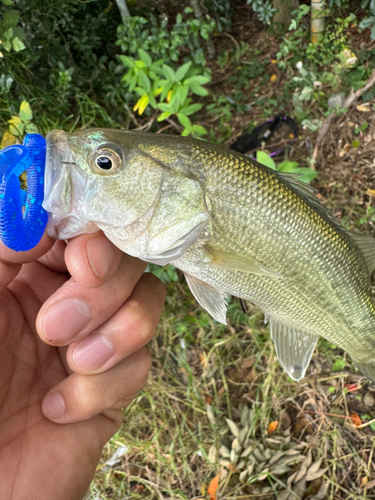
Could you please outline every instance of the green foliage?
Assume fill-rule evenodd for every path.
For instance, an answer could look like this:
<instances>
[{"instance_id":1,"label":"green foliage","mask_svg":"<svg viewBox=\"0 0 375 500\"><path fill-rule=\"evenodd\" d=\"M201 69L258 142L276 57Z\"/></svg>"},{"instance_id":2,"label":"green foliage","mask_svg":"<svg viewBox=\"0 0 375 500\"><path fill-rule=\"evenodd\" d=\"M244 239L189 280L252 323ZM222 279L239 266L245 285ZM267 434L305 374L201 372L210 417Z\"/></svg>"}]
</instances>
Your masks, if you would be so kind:
<instances>
[{"instance_id":1,"label":"green foliage","mask_svg":"<svg viewBox=\"0 0 375 500\"><path fill-rule=\"evenodd\" d=\"M150 263L147 267L146 271L151 272L161 280L164 284L173 282L177 282L179 280L178 275L176 269L173 265L167 264L169 265L161 267L155 264Z\"/></svg>"},{"instance_id":2,"label":"green foliage","mask_svg":"<svg viewBox=\"0 0 375 500\"><path fill-rule=\"evenodd\" d=\"M312 169L303 167L299 167L299 163L294 161L283 161L277 166L272 157L263 151L257 151L256 157L258 162L268 167L279 172L289 173L293 173L298 174L298 179L306 183L310 183L318 174L317 171Z\"/></svg>"},{"instance_id":3,"label":"green foliage","mask_svg":"<svg viewBox=\"0 0 375 500\"><path fill-rule=\"evenodd\" d=\"M17 26L20 19L20 14L18 10L10 9L6 8L12 4L12 0L2 0L2 5L0 5L0 13L3 17L0 21L0 48L8 52L14 51L19 52L25 49L25 46L22 40L24 39L25 35L24 31L21 27ZM0 57L4 56L0 51Z\"/></svg>"},{"instance_id":4,"label":"green foliage","mask_svg":"<svg viewBox=\"0 0 375 500\"><path fill-rule=\"evenodd\" d=\"M20 100L24 99L32 103L36 119L40 124L42 133L48 131L51 123L55 127L62 128L70 119L74 124L79 110L76 97L82 93L89 94L93 101L117 110L119 106L120 94L118 90L120 77L116 72L116 64L114 60L110 61L110 55L116 47L116 29L121 19L116 8L111 7L106 0L91 0L84 2L77 0L64 0L60 2L45 0L41 3L36 0L18 0L19 22L25 31L22 40L25 47L22 51L4 51L0 73L0 125L4 131L10 116L16 114ZM9 8L0 3L0 14ZM17 20L13 14L12 24ZM2 23L8 19L3 17Z\"/></svg>"},{"instance_id":5,"label":"green foliage","mask_svg":"<svg viewBox=\"0 0 375 500\"><path fill-rule=\"evenodd\" d=\"M123 24L118 27L117 34L118 38L117 43L125 54L137 54L140 48L158 59L163 58L164 60L178 62L184 49L188 49L186 59L191 61L202 68L205 66L204 47L204 41L208 40L209 36L215 28L215 21L209 17L205 19L199 20L192 16L193 11L191 7L186 7L183 12L184 16L181 13L177 14L173 27L169 27L170 22L167 15L160 16L160 21L156 16L152 14L147 18L140 16L133 16L126 19Z\"/></svg>"},{"instance_id":6,"label":"green foliage","mask_svg":"<svg viewBox=\"0 0 375 500\"><path fill-rule=\"evenodd\" d=\"M4 132L0 147L3 148L12 144L18 141L20 142L25 134L30 133L38 133L38 129L36 125L32 122L33 114L30 105L27 101L22 101L20 105L18 114L11 117L8 121L9 129Z\"/></svg>"},{"instance_id":7,"label":"green foliage","mask_svg":"<svg viewBox=\"0 0 375 500\"><path fill-rule=\"evenodd\" d=\"M257 15L260 21L264 24L271 24L272 18L277 9L273 7L272 0L247 0L247 5L251 5L253 10Z\"/></svg>"},{"instance_id":8,"label":"green foliage","mask_svg":"<svg viewBox=\"0 0 375 500\"><path fill-rule=\"evenodd\" d=\"M191 60L176 69L164 63L164 59L160 59L154 62L149 54L142 49L138 49L139 60L129 56L120 55L120 60L128 69L122 80L129 92L135 92L140 96L133 109L142 115L149 105L154 109L161 112L157 118L158 122L168 119L171 115L176 115L178 120L183 127L182 135L189 135L198 136L208 133L204 127L192 124L189 117L201 109L203 104L197 103L192 103L189 93L205 97L209 92L202 86L210 81L210 77L197 74L197 68L193 68Z\"/></svg>"},{"instance_id":9,"label":"green foliage","mask_svg":"<svg viewBox=\"0 0 375 500\"><path fill-rule=\"evenodd\" d=\"M375 40L375 0L362 0L361 5L362 8L365 9L367 8L369 10L370 16L363 19L359 25L359 27L363 29L372 27L371 28L371 34L370 36L372 40Z\"/></svg>"},{"instance_id":10,"label":"green foliage","mask_svg":"<svg viewBox=\"0 0 375 500\"><path fill-rule=\"evenodd\" d=\"M332 367L332 371L335 372L343 370L347 365L347 364L345 360L341 358L337 358L333 364Z\"/></svg>"}]
</instances>

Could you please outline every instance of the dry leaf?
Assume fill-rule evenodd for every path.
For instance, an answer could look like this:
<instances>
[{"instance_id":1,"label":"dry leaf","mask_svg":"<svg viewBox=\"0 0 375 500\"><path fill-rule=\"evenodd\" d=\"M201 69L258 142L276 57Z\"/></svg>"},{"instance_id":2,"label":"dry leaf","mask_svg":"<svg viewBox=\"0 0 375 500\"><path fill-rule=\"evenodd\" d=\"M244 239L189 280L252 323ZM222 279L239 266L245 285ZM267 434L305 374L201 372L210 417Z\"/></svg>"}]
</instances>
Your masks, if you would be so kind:
<instances>
[{"instance_id":1,"label":"dry leaf","mask_svg":"<svg viewBox=\"0 0 375 500\"><path fill-rule=\"evenodd\" d=\"M356 412L352 412L351 415L351 419L352 423L356 426L358 426L362 425L362 422L360 417Z\"/></svg>"},{"instance_id":2,"label":"dry leaf","mask_svg":"<svg viewBox=\"0 0 375 500\"><path fill-rule=\"evenodd\" d=\"M241 369L244 370L251 368L253 365L255 360L255 356L250 356L252 357L245 358L241 364Z\"/></svg>"},{"instance_id":3,"label":"dry leaf","mask_svg":"<svg viewBox=\"0 0 375 500\"><path fill-rule=\"evenodd\" d=\"M240 432L238 427L231 419L225 418L226 422L232 433L235 437L239 437L239 434Z\"/></svg>"},{"instance_id":4,"label":"dry leaf","mask_svg":"<svg viewBox=\"0 0 375 500\"><path fill-rule=\"evenodd\" d=\"M272 421L269 425L267 430L268 434L271 434L276 431L277 427L278 427L279 421Z\"/></svg>"},{"instance_id":5,"label":"dry leaf","mask_svg":"<svg viewBox=\"0 0 375 500\"><path fill-rule=\"evenodd\" d=\"M356 108L358 111L365 112L369 112L371 110L370 107L370 103L368 102L366 103L360 104L356 106Z\"/></svg>"},{"instance_id":6,"label":"dry leaf","mask_svg":"<svg viewBox=\"0 0 375 500\"><path fill-rule=\"evenodd\" d=\"M371 481L366 484L366 488L369 489L375 487L375 480L373 480Z\"/></svg>"},{"instance_id":7,"label":"dry leaf","mask_svg":"<svg viewBox=\"0 0 375 500\"><path fill-rule=\"evenodd\" d=\"M207 492L209 494L210 498L210 500L216 500L216 495L219 483L219 475L216 475L211 481L208 487Z\"/></svg>"},{"instance_id":8,"label":"dry leaf","mask_svg":"<svg viewBox=\"0 0 375 500\"><path fill-rule=\"evenodd\" d=\"M0 145L0 149L10 146L16 143L17 142L16 137L9 132L7 131L5 131L3 135L2 140Z\"/></svg>"},{"instance_id":9,"label":"dry leaf","mask_svg":"<svg viewBox=\"0 0 375 500\"><path fill-rule=\"evenodd\" d=\"M274 73L273 75L271 75L270 80L273 84L274 81L276 81L277 77L276 73L275 75Z\"/></svg>"}]
</instances>

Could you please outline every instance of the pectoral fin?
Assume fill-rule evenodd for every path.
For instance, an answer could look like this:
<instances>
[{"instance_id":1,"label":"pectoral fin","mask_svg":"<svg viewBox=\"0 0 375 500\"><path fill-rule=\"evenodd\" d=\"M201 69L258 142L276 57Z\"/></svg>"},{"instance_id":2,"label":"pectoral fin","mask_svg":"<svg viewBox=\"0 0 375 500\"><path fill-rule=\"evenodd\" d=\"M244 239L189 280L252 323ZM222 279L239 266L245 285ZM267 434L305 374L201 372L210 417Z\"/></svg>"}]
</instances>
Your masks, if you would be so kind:
<instances>
[{"instance_id":1,"label":"pectoral fin","mask_svg":"<svg viewBox=\"0 0 375 500\"><path fill-rule=\"evenodd\" d=\"M158 255L148 255L142 257L148 261L162 266L175 260L180 258L187 249L195 243L195 242L200 236L206 224L206 220L198 224L191 230L187 234L183 236L177 241L173 247L169 249Z\"/></svg>"},{"instance_id":2,"label":"pectoral fin","mask_svg":"<svg viewBox=\"0 0 375 500\"><path fill-rule=\"evenodd\" d=\"M211 286L185 273L185 277L189 287L193 295L199 304L211 314L211 316L219 322L226 325L226 316L227 304L225 301L227 294L218 290Z\"/></svg>"},{"instance_id":3,"label":"pectoral fin","mask_svg":"<svg viewBox=\"0 0 375 500\"><path fill-rule=\"evenodd\" d=\"M268 315L270 326L271 337L274 343L276 352L281 365L291 378L297 381L302 379L310 362L313 352L318 340L318 337L309 333L299 331L294 328L289 327Z\"/></svg>"},{"instance_id":4,"label":"pectoral fin","mask_svg":"<svg viewBox=\"0 0 375 500\"><path fill-rule=\"evenodd\" d=\"M212 257L210 264L211 265L236 271L240 271L252 274L261 275L272 277L281 278L282 276L277 272L258 262L250 256L246 256L232 252L222 250L218 250L211 247L207 247L207 251Z\"/></svg>"}]
</instances>

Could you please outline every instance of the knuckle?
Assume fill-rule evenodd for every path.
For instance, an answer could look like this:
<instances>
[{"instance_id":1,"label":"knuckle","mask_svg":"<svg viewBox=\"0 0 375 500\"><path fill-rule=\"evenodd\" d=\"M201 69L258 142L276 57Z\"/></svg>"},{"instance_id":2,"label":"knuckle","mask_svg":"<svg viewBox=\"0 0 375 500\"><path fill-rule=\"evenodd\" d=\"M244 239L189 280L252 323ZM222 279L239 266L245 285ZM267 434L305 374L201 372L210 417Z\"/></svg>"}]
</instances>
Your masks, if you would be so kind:
<instances>
[{"instance_id":1,"label":"knuckle","mask_svg":"<svg viewBox=\"0 0 375 500\"><path fill-rule=\"evenodd\" d=\"M154 322L153 317L150 313L144 306L141 302L136 299L129 299L127 306L128 312L128 318L129 324L136 333L143 339L150 339L153 335L155 330L155 326Z\"/></svg>"}]
</instances>

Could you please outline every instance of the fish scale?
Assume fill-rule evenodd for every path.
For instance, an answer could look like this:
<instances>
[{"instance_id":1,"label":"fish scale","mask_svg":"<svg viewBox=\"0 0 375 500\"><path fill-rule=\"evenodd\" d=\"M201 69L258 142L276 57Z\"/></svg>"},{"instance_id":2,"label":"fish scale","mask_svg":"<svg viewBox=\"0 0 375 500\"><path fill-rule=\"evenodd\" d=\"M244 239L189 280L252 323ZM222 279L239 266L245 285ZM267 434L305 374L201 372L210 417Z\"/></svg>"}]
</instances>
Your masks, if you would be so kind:
<instances>
[{"instance_id":1,"label":"fish scale","mask_svg":"<svg viewBox=\"0 0 375 500\"><path fill-rule=\"evenodd\" d=\"M368 292L370 272L375 268L375 246L373 238L350 234L321 206L310 187L299 181L294 175L276 172L232 150L197 140L163 135L98 129L70 134L57 130L47 137L49 182L46 188L46 209L52 214L48 229L52 236L65 239L95 227L103 230L109 239L125 252L150 262L163 264L170 262L183 271L194 296L217 320L225 323L226 296L230 294L250 301L262 309L270 323L270 329L280 363L296 381L304 376L319 335L346 349L363 373L375 381L375 309ZM84 193L81 199L61 209L61 198L57 203L53 198L53 192L63 192L62 187L76 183L85 179L85 189L77 187L70 191ZM112 171L101 172L95 162L99 155L104 155L113 150L119 161ZM60 165L68 155L75 163L69 171L60 172ZM65 220L57 215L65 212Z\"/></svg>"}]
</instances>

